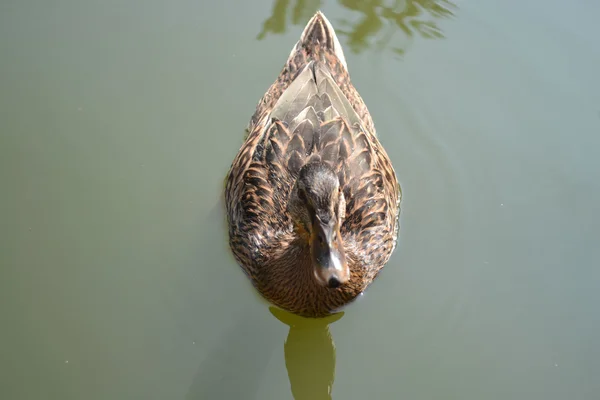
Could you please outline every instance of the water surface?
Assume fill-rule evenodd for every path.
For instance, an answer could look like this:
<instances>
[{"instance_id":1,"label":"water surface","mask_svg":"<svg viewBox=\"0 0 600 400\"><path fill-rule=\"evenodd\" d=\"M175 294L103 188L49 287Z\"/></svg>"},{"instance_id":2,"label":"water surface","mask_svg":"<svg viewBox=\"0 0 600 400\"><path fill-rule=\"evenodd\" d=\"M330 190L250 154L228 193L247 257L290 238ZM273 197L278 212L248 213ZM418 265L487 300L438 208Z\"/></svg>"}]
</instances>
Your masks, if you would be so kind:
<instances>
[{"instance_id":1,"label":"water surface","mask_svg":"<svg viewBox=\"0 0 600 400\"><path fill-rule=\"evenodd\" d=\"M598 4L590 1L467 2L433 1L282 0L245 2L28 0L0 4L0 334L0 398L12 399L321 399L527 399L597 399L600 395L599 228L600 65ZM328 326L277 313L260 301L228 252L221 201L224 176L238 148L257 101L276 77L306 21L321 8L339 32L353 80L372 113L381 140L394 163L404 191L399 245L386 268L366 294Z\"/></svg>"}]
</instances>

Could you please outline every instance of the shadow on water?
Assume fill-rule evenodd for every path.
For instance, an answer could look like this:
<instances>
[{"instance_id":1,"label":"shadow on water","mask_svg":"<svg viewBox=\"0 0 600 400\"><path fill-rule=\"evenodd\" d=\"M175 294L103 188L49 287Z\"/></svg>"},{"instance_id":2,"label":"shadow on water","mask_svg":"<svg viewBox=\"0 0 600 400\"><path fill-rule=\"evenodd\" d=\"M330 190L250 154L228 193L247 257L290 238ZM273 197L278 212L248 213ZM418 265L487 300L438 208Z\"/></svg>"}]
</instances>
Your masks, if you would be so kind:
<instances>
[{"instance_id":1,"label":"shadow on water","mask_svg":"<svg viewBox=\"0 0 600 400\"><path fill-rule=\"evenodd\" d=\"M264 380L264 375L276 343L280 343L276 333L272 335L266 334L261 328L268 321L258 321L252 313L242 312L232 326L221 336L218 344L205 357L186 396L186 400L223 399L253 399L258 397L259 386ZM310 319L297 316L271 306L269 309L272 315L290 328L284 346L285 363L288 374L292 395L295 400L331 400L334 380L336 359L334 343L328 326L342 318L345 313L341 312L325 318Z\"/></svg>"},{"instance_id":2,"label":"shadow on water","mask_svg":"<svg viewBox=\"0 0 600 400\"><path fill-rule=\"evenodd\" d=\"M436 23L436 19L453 17L457 6L449 0L337 0L338 4L347 9L358 13L352 21L345 19L331 20L338 35L347 38L347 46L353 53L360 53L369 48L380 51L388 49L397 55L402 56L408 43L416 34L426 39L439 39L445 37ZM263 22L263 28L257 37L260 41L270 34L281 34L285 32L288 21L288 13L292 12L289 21L293 25L304 25L323 5L323 0L275 0L272 11L272 15ZM401 32L401 36L395 35Z\"/></svg>"},{"instance_id":3,"label":"shadow on water","mask_svg":"<svg viewBox=\"0 0 600 400\"><path fill-rule=\"evenodd\" d=\"M333 387L336 360L334 343L329 330L329 325L343 317L343 312L338 313L326 318L318 319L308 319L294 315L274 307L270 307L271 313L280 321L289 326L289 332L284 347L285 361L292 393L295 400L313 400L330 399Z\"/></svg>"}]
</instances>

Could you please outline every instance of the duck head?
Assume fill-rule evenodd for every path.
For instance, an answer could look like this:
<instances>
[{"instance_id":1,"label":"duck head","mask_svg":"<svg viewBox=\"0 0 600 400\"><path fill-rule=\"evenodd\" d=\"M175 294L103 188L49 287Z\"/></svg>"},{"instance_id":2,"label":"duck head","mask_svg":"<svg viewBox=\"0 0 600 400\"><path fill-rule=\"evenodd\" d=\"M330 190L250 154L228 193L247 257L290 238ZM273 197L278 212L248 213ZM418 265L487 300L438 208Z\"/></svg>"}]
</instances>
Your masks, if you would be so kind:
<instances>
[{"instance_id":1,"label":"duck head","mask_svg":"<svg viewBox=\"0 0 600 400\"><path fill-rule=\"evenodd\" d=\"M320 162L305 164L301 169L290 200L290 210L296 224L307 233L315 280L321 285L332 289L342 286L350 279L350 271L346 261L343 239L340 232L340 228L344 218L345 208L345 199L337 175L327 164Z\"/></svg>"}]
</instances>

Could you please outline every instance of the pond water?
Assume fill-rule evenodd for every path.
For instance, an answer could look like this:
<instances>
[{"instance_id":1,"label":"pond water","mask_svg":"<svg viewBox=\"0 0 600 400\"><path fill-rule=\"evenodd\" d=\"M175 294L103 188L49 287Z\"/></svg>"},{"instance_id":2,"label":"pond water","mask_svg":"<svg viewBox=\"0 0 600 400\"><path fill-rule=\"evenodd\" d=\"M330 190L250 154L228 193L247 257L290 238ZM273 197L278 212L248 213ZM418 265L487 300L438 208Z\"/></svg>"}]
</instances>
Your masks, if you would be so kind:
<instances>
[{"instance_id":1,"label":"pond water","mask_svg":"<svg viewBox=\"0 0 600 400\"><path fill-rule=\"evenodd\" d=\"M599 2L526 1L373 0L183 1L9 1L0 3L0 394L2 399L430 399L600 399L600 158L600 49ZM352 80L370 109L381 140L393 162L404 191L399 246L379 278L359 300L330 320L305 320L269 308L254 291L228 251L222 202L223 180L259 98L276 77L305 23L320 8L335 26L346 53Z\"/></svg>"}]
</instances>

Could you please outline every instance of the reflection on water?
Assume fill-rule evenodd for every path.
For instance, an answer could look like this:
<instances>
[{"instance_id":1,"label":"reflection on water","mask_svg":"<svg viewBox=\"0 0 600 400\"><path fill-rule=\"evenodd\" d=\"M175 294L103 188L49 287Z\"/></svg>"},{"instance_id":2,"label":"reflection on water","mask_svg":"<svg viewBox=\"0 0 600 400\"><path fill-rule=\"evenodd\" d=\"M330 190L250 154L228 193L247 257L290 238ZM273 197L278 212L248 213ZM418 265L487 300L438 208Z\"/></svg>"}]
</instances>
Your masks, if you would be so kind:
<instances>
[{"instance_id":1,"label":"reflection on water","mask_svg":"<svg viewBox=\"0 0 600 400\"><path fill-rule=\"evenodd\" d=\"M210 349L204 357L187 392L185 400L222 399L247 399L258 398L260 385L265 378L266 369L276 344L280 339L274 331L260 332L261 327L268 324L264 317L269 317L267 313L261 317L244 310L231 319L235 322L222 332L215 346ZM318 400L331 399L335 374L336 356L334 343L329 330L329 325L341 319L345 313L341 312L324 318L303 318L270 305L269 310L275 318L289 327L288 335L284 345L285 362L292 394L295 400Z\"/></svg>"},{"instance_id":2,"label":"reflection on water","mask_svg":"<svg viewBox=\"0 0 600 400\"><path fill-rule=\"evenodd\" d=\"M369 48L380 50L388 48L393 52L399 55L404 54L406 42L417 33L424 38L432 39L443 38L443 34L434 19L453 17L456 8L455 4L449 0L338 0L339 4L347 9L359 13L354 20L340 19L332 21L338 35L347 37L347 46L353 53L360 53ZM292 11L289 20L293 25L304 25L312 15L321 8L324 3L320 0L275 0L272 11L272 15L264 21L262 30L258 36L259 41L264 38L270 33L275 34L285 33L288 11ZM401 31L401 36L395 35Z\"/></svg>"},{"instance_id":3,"label":"reflection on water","mask_svg":"<svg viewBox=\"0 0 600 400\"><path fill-rule=\"evenodd\" d=\"M292 393L295 400L311 400L330 399L334 382L336 357L334 343L329 330L329 325L343 317L343 311L325 318L311 319L300 317L270 306L271 313L279 320L290 327L289 333L284 346L285 361Z\"/></svg>"}]
</instances>

